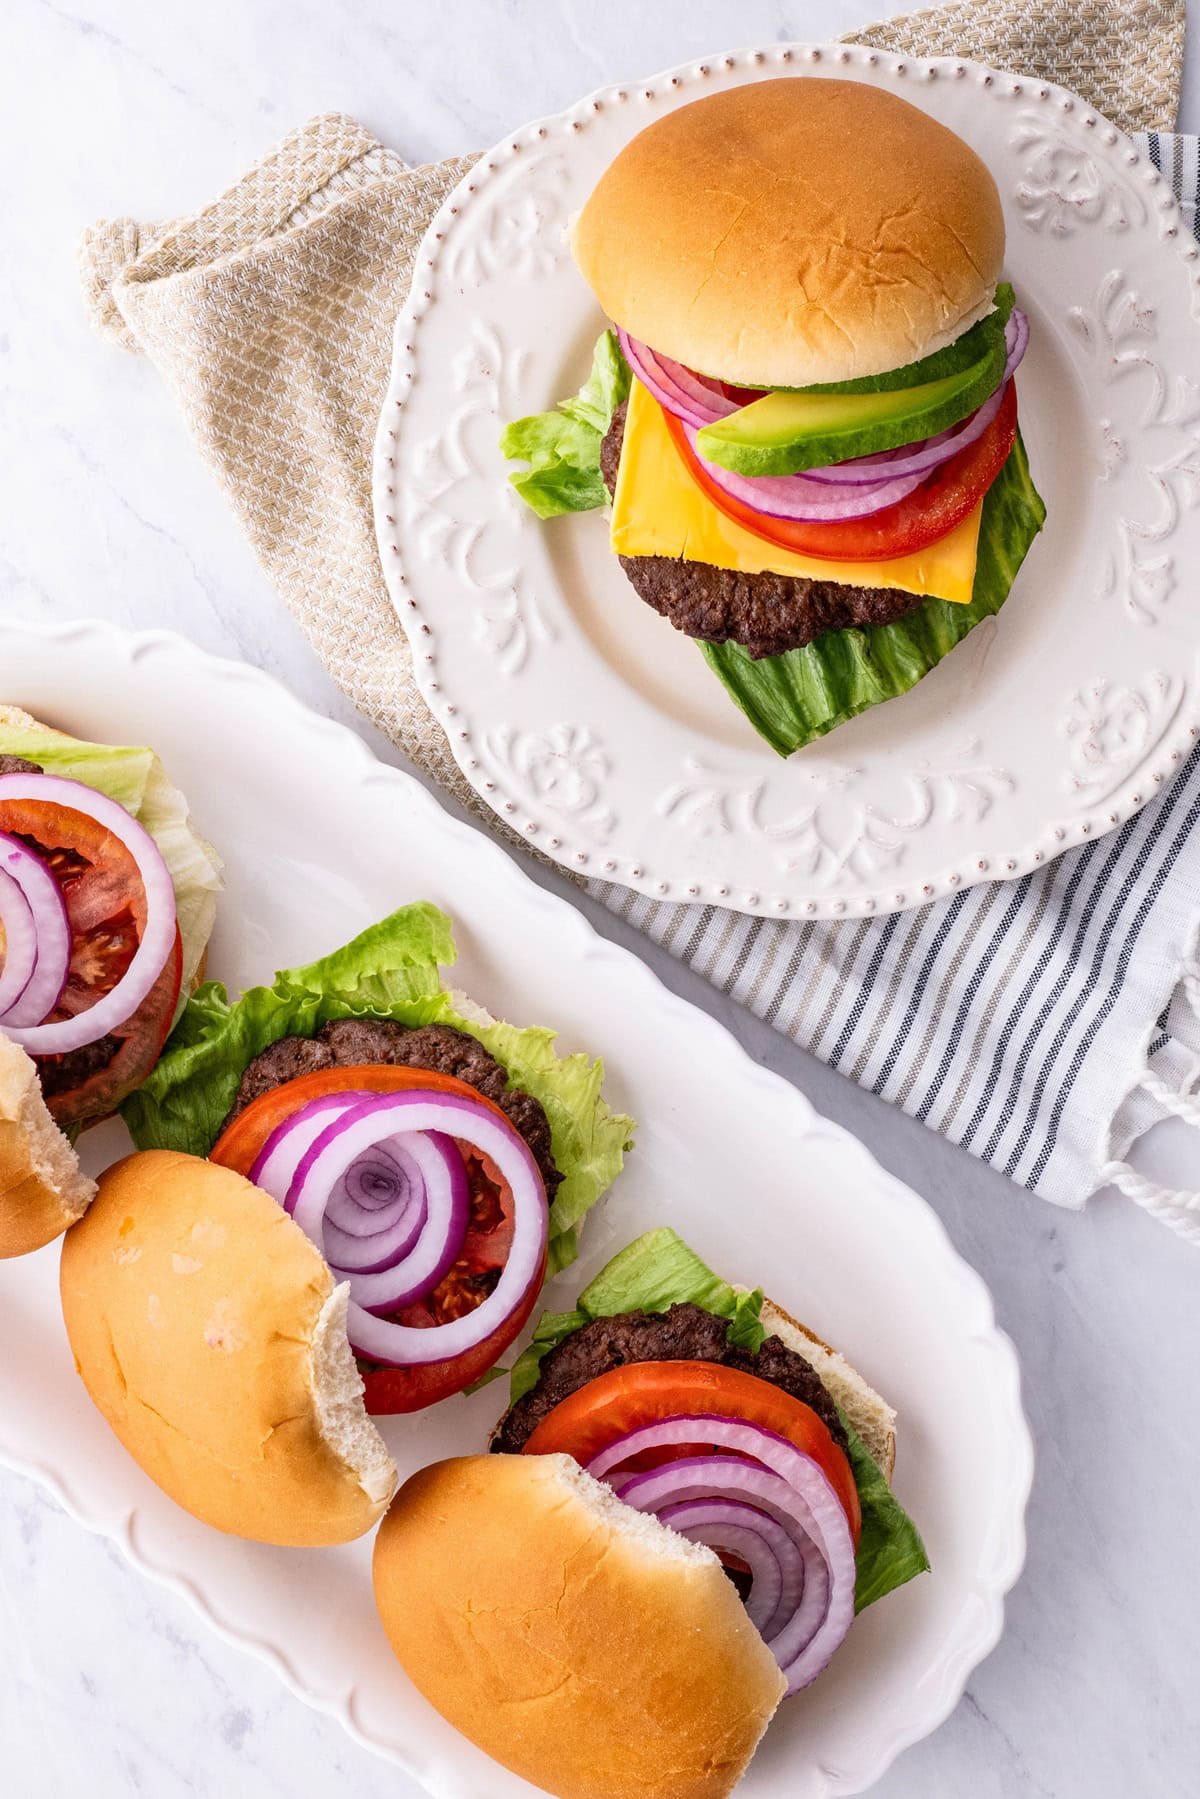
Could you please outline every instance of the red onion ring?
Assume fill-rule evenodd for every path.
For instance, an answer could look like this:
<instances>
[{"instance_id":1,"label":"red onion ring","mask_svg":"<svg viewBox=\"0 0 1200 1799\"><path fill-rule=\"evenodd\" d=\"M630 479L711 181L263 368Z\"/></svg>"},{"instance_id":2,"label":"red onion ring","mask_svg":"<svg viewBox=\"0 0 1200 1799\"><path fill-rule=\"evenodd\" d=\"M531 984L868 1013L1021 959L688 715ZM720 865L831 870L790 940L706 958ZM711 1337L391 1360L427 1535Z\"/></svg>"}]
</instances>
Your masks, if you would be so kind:
<instances>
[{"instance_id":1,"label":"red onion ring","mask_svg":"<svg viewBox=\"0 0 1200 1799\"><path fill-rule=\"evenodd\" d=\"M0 1023L18 1003L28 987L36 968L38 956L38 937L33 912L23 888L7 870L0 869L0 919L4 932L4 957L0 975Z\"/></svg>"},{"instance_id":2,"label":"red onion ring","mask_svg":"<svg viewBox=\"0 0 1200 1799\"><path fill-rule=\"evenodd\" d=\"M290 1212L288 1201L290 1188L301 1159L335 1115L339 1116L352 1109L366 1097L364 1092L349 1091L317 1097L283 1120L269 1135L250 1169L248 1178Z\"/></svg>"},{"instance_id":3,"label":"red onion ring","mask_svg":"<svg viewBox=\"0 0 1200 1799\"><path fill-rule=\"evenodd\" d=\"M4 977L0 977L0 992L6 996L0 1007L0 1026L39 1024L57 1006L67 982L67 972L70 967L70 927L63 892L38 853L5 831L0 831L0 871L23 892L34 934L34 967L16 998L7 999L10 948L5 948ZM9 920L5 915L5 935L9 935Z\"/></svg>"},{"instance_id":4,"label":"red onion ring","mask_svg":"<svg viewBox=\"0 0 1200 1799\"><path fill-rule=\"evenodd\" d=\"M1030 334L1030 324L1027 316L1021 309L1014 306L1007 321L1005 334L1006 338L1007 359L1001 385L1010 379L1024 356L1028 345Z\"/></svg>"},{"instance_id":5,"label":"red onion ring","mask_svg":"<svg viewBox=\"0 0 1200 1799\"><path fill-rule=\"evenodd\" d=\"M411 1251L426 1223L428 1211L422 1174L414 1158L405 1153L398 1139L361 1159L335 1190L325 1217L323 1238L327 1259L338 1272L372 1274L392 1268Z\"/></svg>"},{"instance_id":6,"label":"red onion ring","mask_svg":"<svg viewBox=\"0 0 1200 1799\"><path fill-rule=\"evenodd\" d=\"M804 472L809 479L830 483L857 483L922 470L926 474L978 440L997 415L1003 402L1007 384L1023 357L1029 341L1029 325L1026 314L1014 307L1006 326L1007 361L1000 382L993 393L974 413L942 433L912 444Z\"/></svg>"},{"instance_id":7,"label":"red onion ring","mask_svg":"<svg viewBox=\"0 0 1200 1799\"><path fill-rule=\"evenodd\" d=\"M349 1190L350 1179L363 1165L358 1163L330 1195L322 1235L322 1251L334 1275L351 1283L351 1292L361 1304L372 1304L371 1289L354 1293L354 1282L360 1276L390 1272L413 1248L428 1216L423 1175L412 1157L399 1150L408 1167L401 1169L394 1144L373 1152L386 1158L390 1174L408 1178L408 1189L398 1206L377 1198L364 1200ZM350 1089L311 1100L274 1127L250 1169L250 1179L290 1214L297 1198L297 1170L329 1124L361 1105L371 1094ZM401 1285L397 1301L386 1301L381 1311L424 1294L406 1294ZM429 1293L447 1271L442 1268L424 1287Z\"/></svg>"},{"instance_id":8,"label":"red onion ring","mask_svg":"<svg viewBox=\"0 0 1200 1799\"><path fill-rule=\"evenodd\" d=\"M509 1123L480 1102L452 1094L411 1090L367 1098L328 1125L298 1166L294 1182L293 1217L318 1248L323 1248L324 1223L331 1197L344 1176L362 1155L402 1135L405 1148L416 1154L414 1139L421 1140L427 1186L439 1147L431 1138L459 1140L488 1158L510 1190L514 1207L513 1234L508 1257L493 1291L474 1310L444 1324L422 1328L399 1325L364 1308L352 1295L348 1312L348 1331L352 1345L363 1358L393 1366L423 1365L451 1360L491 1336L518 1308L543 1270L548 1233L548 1209L542 1179L527 1145ZM456 1147L452 1145L466 1187L465 1168Z\"/></svg>"},{"instance_id":9,"label":"red onion ring","mask_svg":"<svg viewBox=\"0 0 1200 1799\"><path fill-rule=\"evenodd\" d=\"M658 402L682 421L690 445L711 480L730 495L767 516L807 522L831 522L867 517L901 501L932 471L978 440L993 422L1003 402L1005 387L1025 353L1029 337L1028 318L1019 308L1013 308L1005 328L1007 362L997 388L979 408L946 431L905 446L810 469L794 476L741 476L707 460L696 447L697 430L740 409L736 404L701 378L619 331L620 342L629 364Z\"/></svg>"},{"instance_id":10,"label":"red onion ring","mask_svg":"<svg viewBox=\"0 0 1200 1799\"><path fill-rule=\"evenodd\" d=\"M726 417L740 409L738 402L730 400L717 384L697 375L683 365L662 356L618 327L618 338L627 362L650 393L664 408L680 418L684 424L696 429Z\"/></svg>"},{"instance_id":11,"label":"red onion ring","mask_svg":"<svg viewBox=\"0 0 1200 1799\"><path fill-rule=\"evenodd\" d=\"M742 1457L708 1457L683 1460L637 1477L622 1490L621 1499L639 1509L652 1509L659 1516L659 1501L664 1491L684 1502L722 1495L735 1497L738 1503L750 1503L760 1512L762 1530L783 1529L800 1570L794 1580L795 1604L773 1621L765 1638L791 1682L795 1663L801 1659L799 1684L806 1684L825 1666L837 1643L828 1649L826 1660L816 1665L819 1650L809 1653L809 1646L828 1616L831 1593L831 1573L824 1549L816 1539L807 1520L797 1517L799 1494L783 1477Z\"/></svg>"},{"instance_id":12,"label":"red onion ring","mask_svg":"<svg viewBox=\"0 0 1200 1799\"><path fill-rule=\"evenodd\" d=\"M378 1108L366 1098L353 1111L329 1123L300 1162L292 1186L292 1216L329 1258L326 1225L330 1209L345 1192L345 1182L367 1157L377 1156L382 1148L396 1155L402 1173L406 1162L412 1174L405 1181L407 1197L394 1225L396 1244L382 1245L371 1271L351 1271L329 1261L335 1277L349 1279L352 1305L372 1313L388 1312L416 1302L434 1290L454 1264L466 1234L470 1213L470 1194L465 1165L453 1138L436 1130L399 1131L394 1121L386 1138L368 1136L326 1189L319 1166L338 1157L340 1140L356 1141L355 1130L364 1121L371 1128ZM417 1229L411 1229L415 1201Z\"/></svg>"},{"instance_id":13,"label":"red onion ring","mask_svg":"<svg viewBox=\"0 0 1200 1799\"><path fill-rule=\"evenodd\" d=\"M833 1488L816 1461L787 1440L762 1427L738 1419L689 1414L638 1428L613 1441L587 1464L587 1472L600 1479L645 1450L700 1441L737 1452L734 1456L716 1455L670 1462L620 1481L620 1500L638 1510L654 1512L695 1498L746 1502L785 1527L804 1563L804 1579L796 1610L777 1627L769 1642L792 1693L811 1682L827 1664L853 1622L856 1569L855 1554L848 1518Z\"/></svg>"},{"instance_id":14,"label":"red onion ring","mask_svg":"<svg viewBox=\"0 0 1200 1799\"><path fill-rule=\"evenodd\" d=\"M752 1583L745 1602L747 1614L761 1635L768 1638L773 1620L790 1615L799 1603L803 1580L803 1563L784 1527L744 1502L706 1497L661 1507L657 1512L660 1521L688 1539L739 1556L749 1568ZM790 1604L784 1606L785 1579L780 1547L784 1554L792 1553L799 1581Z\"/></svg>"},{"instance_id":15,"label":"red onion ring","mask_svg":"<svg viewBox=\"0 0 1200 1799\"><path fill-rule=\"evenodd\" d=\"M152 837L121 805L81 783L56 776L19 772L0 776L0 809L5 800L37 800L68 809L91 819L119 838L135 863L146 897L146 923L130 964L117 984L82 1012L65 1019L18 1027L4 1020L3 1032L33 1055L63 1054L102 1038L131 1018L153 987L174 948L176 933L175 896L171 876Z\"/></svg>"},{"instance_id":16,"label":"red onion ring","mask_svg":"<svg viewBox=\"0 0 1200 1799\"><path fill-rule=\"evenodd\" d=\"M927 478L925 470L867 481L842 483L829 478L838 464L810 479L811 472L788 476L741 476L704 458L697 447L697 430L684 423L685 434L707 477L718 487L765 516L807 522L835 522L866 517L901 502Z\"/></svg>"},{"instance_id":17,"label":"red onion ring","mask_svg":"<svg viewBox=\"0 0 1200 1799\"><path fill-rule=\"evenodd\" d=\"M426 1211L423 1189L414 1167L415 1186L421 1189L415 1206L379 1210L368 1226L360 1215L376 1208L355 1206L344 1192L334 1194L324 1222L323 1247L330 1266L343 1276L373 1273L390 1267L411 1248L424 1224ZM282 1121L268 1136L248 1176L290 1213L294 1198L292 1188L301 1160L333 1119L342 1116L370 1096L363 1090L349 1090L316 1098Z\"/></svg>"}]
</instances>

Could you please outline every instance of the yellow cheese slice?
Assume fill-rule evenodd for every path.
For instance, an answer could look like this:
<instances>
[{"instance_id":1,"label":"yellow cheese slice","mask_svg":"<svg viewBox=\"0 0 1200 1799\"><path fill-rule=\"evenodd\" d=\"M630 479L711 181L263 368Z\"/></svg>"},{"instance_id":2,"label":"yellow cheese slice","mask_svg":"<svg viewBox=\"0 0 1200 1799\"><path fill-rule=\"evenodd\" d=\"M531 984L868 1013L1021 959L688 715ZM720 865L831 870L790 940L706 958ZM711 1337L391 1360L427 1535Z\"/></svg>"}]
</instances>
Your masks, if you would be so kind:
<instances>
[{"instance_id":1,"label":"yellow cheese slice","mask_svg":"<svg viewBox=\"0 0 1200 1799\"><path fill-rule=\"evenodd\" d=\"M770 572L876 588L894 588L964 604L972 599L982 503L944 537L913 554L883 561L844 561L809 557L769 543L725 516L691 478L673 443L661 407L639 381L632 382L612 514L611 548L621 556L682 558L748 574Z\"/></svg>"}]
</instances>

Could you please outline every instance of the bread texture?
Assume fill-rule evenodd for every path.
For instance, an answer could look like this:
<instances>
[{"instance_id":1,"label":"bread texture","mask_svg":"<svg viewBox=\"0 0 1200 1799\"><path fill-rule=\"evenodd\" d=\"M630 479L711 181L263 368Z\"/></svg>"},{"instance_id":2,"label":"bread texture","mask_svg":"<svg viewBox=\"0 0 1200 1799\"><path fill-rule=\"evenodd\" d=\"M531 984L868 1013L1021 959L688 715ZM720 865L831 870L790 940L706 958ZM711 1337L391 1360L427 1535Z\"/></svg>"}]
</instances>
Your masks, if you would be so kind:
<instances>
[{"instance_id":1,"label":"bread texture","mask_svg":"<svg viewBox=\"0 0 1200 1799\"><path fill-rule=\"evenodd\" d=\"M43 1099L35 1063L19 1045L0 1034L0 1259L36 1251L59 1236L84 1213L96 1193L96 1184L82 1173L73 1147L54 1122Z\"/></svg>"},{"instance_id":2,"label":"bread texture","mask_svg":"<svg viewBox=\"0 0 1200 1799\"><path fill-rule=\"evenodd\" d=\"M282 1545L317 1546L347 1542L372 1528L396 1488L395 1464L362 1405L362 1385L344 1329L348 1287L337 1287L318 1251L273 1199L239 1175L207 1161L172 1151L147 1151L128 1157L103 1174L94 1203L64 1240L60 1278L64 1318L77 1367L91 1397L129 1453L172 1499L205 1523L232 1534Z\"/></svg>"},{"instance_id":3,"label":"bread texture","mask_svg":"<svg viewBox=\"0 0 1200 1799\"><path fill-rule=\"evenodd\" d=\"M375 1598L392 1647L416 1686L451 1724L505 1766L561 1799L722 1799L736 1785L785 1689L785 1681L714 1554L623 1504L566 1456L481 1456L448 1460L423 1469L402 1486L377 1536L374 1559Z\"/></svg>"},{"instance_id":4,"label":"bread texture","mask_svg":"<svg viewBox=\"0 0 1200 1799\"><path fill-rule=\"evenodd\" d=\"M754 387L798 386L859 378L897 368L942 348L990 310L1004 252L1003 214L996 184L985 164L960 138L906 100L861 82L797 76L741 85L673 110L639 133L610 164L578 217L572 237L576 259L606 314L633 336L699 372Z\"/></svg>"},{"instance_id":5,"label":"bread texture","mask_svg":"<svg viewBox=\"0 0 1200 1799\"><path fill-rule=\"evenodd\" d=\"M762 1307L761 1320L765 1328L808 1361L869 1451L890 1483L894 1469L896 1449L896 1413L846 1360L843 1356L767 1298Z\"/></svg>"}]
</instances>

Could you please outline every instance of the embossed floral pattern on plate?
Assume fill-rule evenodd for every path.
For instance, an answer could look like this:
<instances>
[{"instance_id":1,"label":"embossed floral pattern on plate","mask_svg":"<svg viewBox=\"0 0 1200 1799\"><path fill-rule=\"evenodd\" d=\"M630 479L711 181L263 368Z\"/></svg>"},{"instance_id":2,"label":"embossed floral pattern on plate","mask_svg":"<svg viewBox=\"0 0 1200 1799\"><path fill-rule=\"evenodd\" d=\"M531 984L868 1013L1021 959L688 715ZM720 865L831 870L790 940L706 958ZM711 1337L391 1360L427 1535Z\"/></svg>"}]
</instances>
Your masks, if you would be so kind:
<instances>
[{"instance_id":1,"label":"embossed floral pattern on plate","mask_svg":"<svg viewBox=\"0 0 1200 1799\"><path fill-rule=\"evenodd\" d=\"M627 884L659 899L704 900L774 917L862 915L917 905L976 880L1022 873L1129 816L1179 763L1200 729L1200 614L1185 598L1200 552L1200 255L1161 176L1128 140L1074 95L956 61L920 62L848 46L776 45L722 57L602 93L513 135L479 163L434 220L413 294L400 320L377 457L377 507L385 575L414 647L418 679L470 782L511 825L568 867ZM725 86L789 74L846 77L892 88L966 137L994 170L1007 215L1007 269L1034 326L1018 388L1024 435L1049 516L1005 606L913 690L782 762L743 723L686 640L644 610L606 549L598 516L537 521L515 499L496 440L506 419L545 409L579 384L600 319L566 249L568 220L621 145L659 114Z\"/></svg>"}]
</instances>

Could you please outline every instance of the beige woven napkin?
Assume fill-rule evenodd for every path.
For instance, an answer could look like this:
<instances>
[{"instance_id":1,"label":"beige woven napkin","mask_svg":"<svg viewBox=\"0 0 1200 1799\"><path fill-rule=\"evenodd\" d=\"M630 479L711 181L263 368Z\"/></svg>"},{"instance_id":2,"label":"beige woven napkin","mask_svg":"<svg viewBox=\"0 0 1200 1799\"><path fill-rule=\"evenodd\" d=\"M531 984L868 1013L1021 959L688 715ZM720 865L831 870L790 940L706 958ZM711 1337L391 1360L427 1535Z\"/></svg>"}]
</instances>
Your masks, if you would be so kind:
<instances>
[{"instance_id":1,"label":"beige woven napkin","mask_svg":"<svg viewBox=\"0 0 1200 1799\"><path fill-rule=\"evenodd\" d=\"M87 306L101 334L152 359L168 383L204 458L221 483L264 568L332 676L360 710L473 811L498 823L464 781L412 678L410 650L386 595L373 532L370 472L373 436L388 377L392 327L405 295L413 260L429 218L473 161L466 156L411 170L351 118L326 114L297 129L219 199L191 218L159 226L123 219L98 223L83 235L81 258ZM1017 0L958 0L957 4L892 20L855 34L857 40L900 54L956 54L1065 83L1128 129L1173 125L1178 105L1186 0L1052 0L1032 7Z\"/></svg>"}]
</instances>

